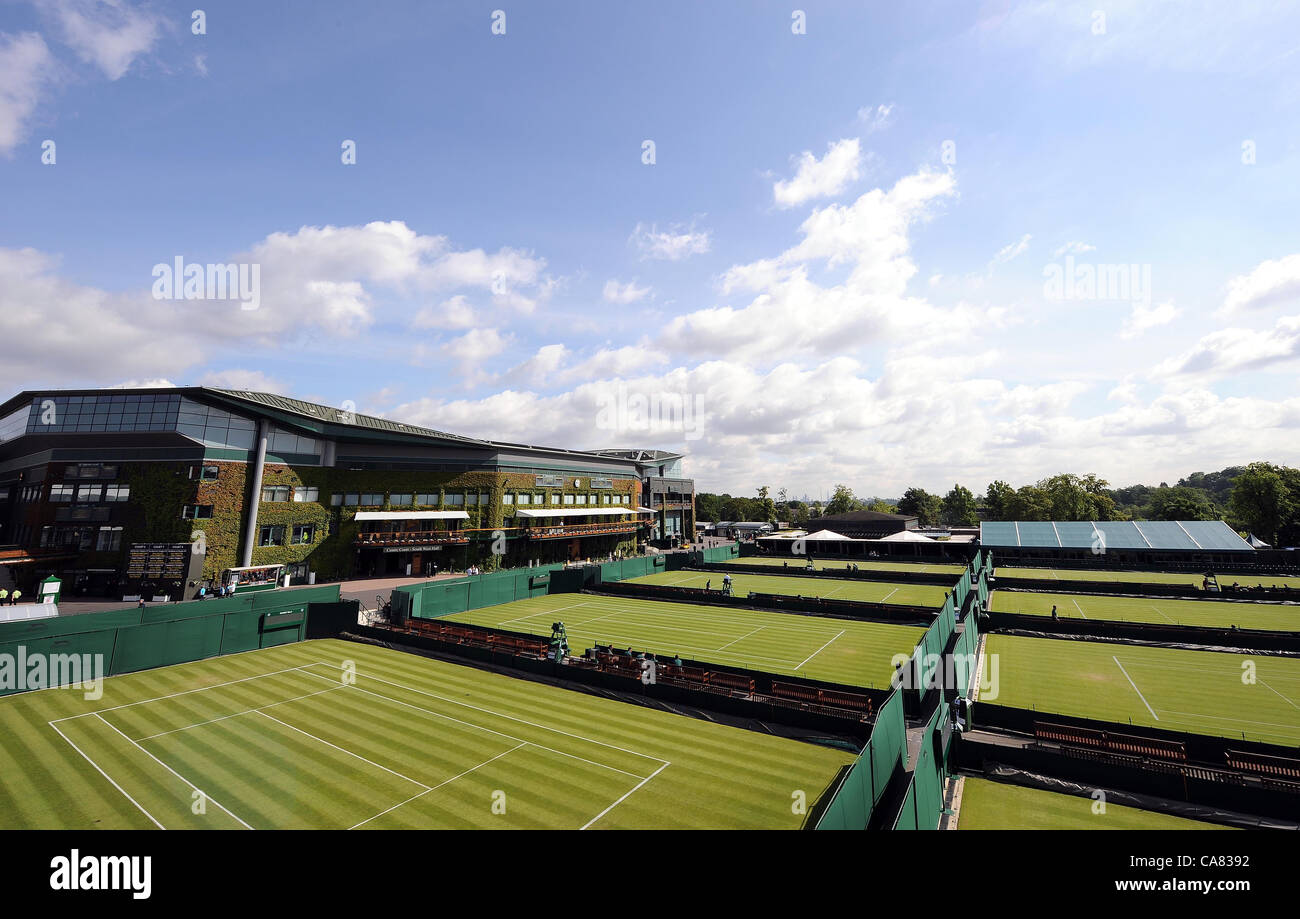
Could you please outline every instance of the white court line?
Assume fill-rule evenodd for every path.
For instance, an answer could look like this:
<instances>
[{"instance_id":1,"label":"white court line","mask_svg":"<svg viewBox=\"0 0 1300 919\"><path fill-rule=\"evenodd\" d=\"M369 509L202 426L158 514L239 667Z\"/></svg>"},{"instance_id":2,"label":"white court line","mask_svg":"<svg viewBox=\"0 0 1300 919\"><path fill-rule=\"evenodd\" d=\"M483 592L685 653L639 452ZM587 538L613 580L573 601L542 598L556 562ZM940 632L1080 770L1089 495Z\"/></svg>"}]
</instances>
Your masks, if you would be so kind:
<instances>
[{"instance_id":1,"label":"white court line","mask_svg":"<svg viewBox=\"0 0 1300 919\"><path fill-rule=\"evenodd\" d=\"M261 714L266 718L284 726L316 741L348 755L352 756L408 782L428 790L429 786L365 758L355 753L316 736L276 718L260 710L255 713Z\"/></svg>"},{"instance_id":2,"label":"white court line","mask_svg":"<svg viewBox=\"0 0 1300 919\"><path fill-rule=\"evenodd\" d=\"M1112 659L1119 667L1121 671L1139 696L1155 720L1160 721L1159 717L1154 711L1122 665L1114 655Z\"/></svg>"},{"instance_id":3,"label":"white court line","mask_svg":"<svg viewBox=\"0 0 1300 919\"><path fill-rule=\"evenodd\" d=\"M465 771L423 791L373 816L354 825L348 829L355 829L380 817L428 793L467 775L524 746L530 745L525 741L514 747L499 754Z\"/></svg>"},{"instance_id":4,"label":"white court line","mask_svg":"<svg viewBox=\"0 0 1300 919\"><path fill-rule=\"evenodd\" d=\"M839 633L828 641L820 648L793 669L797 671L805 664L811 660L837 639L844 634L846 630L841 630Z\"/></svg>"},{"instance_id":5,"label":"white court line","mask_svg":"<svg viewBox=\"0 0 1300 919\"><path fill-rule=\"evenodd\" d=\"M552 615L566 609L582 607L589 604L585 602L572 604L548 610L543 610L536 613L496 623L496 628L510 623L522 621L542 616ZM479 610L466 610L464 614L471 614Z\"/></svg>"},{"instance_id":6,"label":"white court line","mask_svg":"<svg viewBox=\"0 0 1300 919\"><path fill-rule=\"evenodd\" d=\"M650 781L672 763L666 761L649 776L643 779L635 786L603 811L582 827L581 830L586 830L629 797L632 794Z\"/></svg>"},{"instance_id":7,"label":"white court line","mask_svg":"<svg viewBox=\"0 0 1300 919\"><path fill-rule=\"evenodd\" d=\"M64 734L53 721L46 722L107 780L160 829L166 828L155 818L114 780L92 759Z\"/></svg>"},{"instance_id":8,"label":"white court line","mask_svg":"<svg viewBox=\"0 0 1300 919\"><path fill-rule=\"evenodd\" d=\"M896 588L885 596L882 600L877 602L885 602L895 593L902 588Z\"/></svg>"},{"instance_id":9,"label":"white court line","mask_svg":"<svg viewBox=\"0 0 1300 919\"><path fill-rule=\"evenodd\" d=\"M250 830L255 829L241 818L235 814L206 792L187 779L167 764L142 747L118 728L96 713L98 719L128 741L134 746L194 790L200 792L204 797L245 827Z\"/></svg>"},{"instance_id":10,"label":"white court line","mask_svg":"<svg viewBox=\"0 0 1300 919\"><path fill-rule=\"evenodd\" d=\"M1183 715L1190 718L1223 721L1235 724L1262 725L1294 729L1296 725L1267 721L1256 721L1244 719L1234 716L1217 716L1200 713L1190 713L1170 710L1166 710L1166 715Z\"/></svg>"},{"instance_id":11,"label":"white court line","mask_svg":"<svg viewBox=\"0 0 1300 919\"><path fill-rule=\"evenodd\" d=\"M748 633L714 650L717 651L721 651L755 634L760 631L764 630L768 626L761 626Z\"/></svg>"},{"instance_id":12,"label":"white court line","mask_svg":"<svg viewBox=\"0 0 1300 919\"><path fill-rule=\"evenodd\" d=\"M327 692L333 691L345 687L341 684L339 685L285 700L281 700L209 720L192 724L179 728L161 732L135 739L140 742L188 730L264 709L284 704Z\"/></svg>"},{"instance_id":13,"label":"white court line","mask_svg":"<svg viewBox=\"0 0 1300 919\"><path fill-rule=\"evenodd\" d=\"M301 670L304 665L252 676L194 689L176 692L166 695L111 707L53 720L57 722L74 719L163 700L223 687L275 675Z\"/></svg>"},{"instance_id":14,"label":"white court line","mask_svg":"<svg viewBox=\"0 0 1300 919\"><path fill-rule=\"evenodd\" d=\"M1077 600L1072 598L1072 601L1084 619L1088 618L1082 609Z\"/></svg>"},{"instance_id":15,"label":"white court line","mask_svg":"<svg viewBox=\"0 0 1300 919\"><path fill-rule=\"evenodd\" d=\"M1280 697L1294 708L1300 709L1300 705L1298 705L1292 700L1275 689L1260 677L1259 679L1260 683Z\"/></svg>"},{"instance_id":16,"label":"white court line","mask_svg":"<svg viewBox=\"0 0 1300 919\"><path fill-rule=\"evenodd\" d=\"M1165 614L1158 608L1153 605L1149 607L1158 613L1158 614L1162 616L1168 621L1172 623L1176 624L1175 621Z\"/></svg>"},{"instance_id":17,"label":"white court line","mask_svg":"<svg viewBox=\"0 0 1300 919\"><path fill-rule=\"evenodd\" d=\"M408 686L368 674L363 674L366 678L387 684L402 689L474 710L493 716L516 722L565 736L613 749L636 756L663 763L669 762L658 757L642 753L602 741L564 731L560 729L528 721L522 718L497 712L465 702ZM335 666L325 662L315 662L316 665L331 667ZM419 709L435 714L442 714L426 709ZM409 705L409 703L403 703L399 700L390 700ZM327 679L315 673L318 678ZM409 706L418 709L418 706ZM554 753L563 751L550 751ZM522 740L516 736L516 740ZM541 746L534 743L533 746ZM443 715L441 717L451 717ZM486 728L482 730L492 730ZM359 689L360 687L352 686ZM476 727L482 726L472 725Z\"/></svg>"}]
</instances>

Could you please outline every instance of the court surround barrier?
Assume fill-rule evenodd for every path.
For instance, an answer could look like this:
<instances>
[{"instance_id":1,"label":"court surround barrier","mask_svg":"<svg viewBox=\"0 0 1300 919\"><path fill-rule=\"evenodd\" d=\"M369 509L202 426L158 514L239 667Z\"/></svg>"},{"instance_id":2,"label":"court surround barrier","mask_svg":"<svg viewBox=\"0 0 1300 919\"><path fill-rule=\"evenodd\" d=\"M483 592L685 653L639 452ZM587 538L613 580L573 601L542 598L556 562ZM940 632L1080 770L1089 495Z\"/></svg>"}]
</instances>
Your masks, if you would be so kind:
<instances>
[{"instance_id":1,"label":"court surround barrier","mask_svg":"<svg viewBox=\"0 0 1300 919\"><path fill-rule=\"evenodd\" d=\"M816 825L816 830L865 830L870 825L874 811L889 787L894 776L906 766L906 729L901 692L895 689L880 708L867 743L835 792Z\"/></svg>"},{"instance_id":2,"label":"court surround barrier","mask_svg":"<svg viewBox=\"0 0 1300 919\"><path fill-rule=\"evenodd\" d=\"M20 646L29 660L35 655L103 655L105 676L138 671L300 641L305 637L309 607L314 603L336 603L339 599L339 585L255 592L228 598L163 604L0 624L0 656L17 660ZM20 690L0 688L0 695Z\"/></svg>"}]
</instances>

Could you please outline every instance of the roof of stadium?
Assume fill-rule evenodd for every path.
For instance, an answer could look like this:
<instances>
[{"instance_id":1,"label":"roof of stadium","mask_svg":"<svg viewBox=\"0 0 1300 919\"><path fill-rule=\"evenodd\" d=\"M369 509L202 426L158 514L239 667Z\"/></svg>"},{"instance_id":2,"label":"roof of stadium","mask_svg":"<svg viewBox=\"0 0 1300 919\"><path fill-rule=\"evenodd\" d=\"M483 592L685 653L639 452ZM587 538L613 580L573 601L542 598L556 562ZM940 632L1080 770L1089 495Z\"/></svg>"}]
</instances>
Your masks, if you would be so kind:
<instances>
[{"instance_id":1,"label":"roof of stadium","mask_svg":"<svg viewBox=\"0 0 1300 919\"><path fill-rule=\"evenodd\" d=\"M1090 549L1099 545L1112 549L1179 551L1253 551L1252 547L1223 521L989 521L980 524L980 544L987 547Z\"/></svg>"}]
</instances>

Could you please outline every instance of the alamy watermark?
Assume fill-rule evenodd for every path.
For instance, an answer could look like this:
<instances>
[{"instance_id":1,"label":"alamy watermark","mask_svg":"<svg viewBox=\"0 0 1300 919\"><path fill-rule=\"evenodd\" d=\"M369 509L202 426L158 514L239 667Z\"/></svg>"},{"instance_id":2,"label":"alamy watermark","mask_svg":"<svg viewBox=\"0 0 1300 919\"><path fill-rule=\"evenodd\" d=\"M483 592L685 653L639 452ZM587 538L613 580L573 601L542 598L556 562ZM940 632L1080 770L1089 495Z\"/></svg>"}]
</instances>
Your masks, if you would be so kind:
<instances>
[{"instance_id":1,"label":"alamy watermark","mask_svg":"<svg viewBox=\"0 0 1300 919\"><path fill-rule=\"evenodd\" d=\"M1100 300L1127 301L1142 307L1149 307L1151 303L1151 264L1119 264L1076 262L1073 255L1067 255L1063 263L1050 263L1043 267L1044 295L1050 300Z\"/></svg>"},{"instance_id":2,"label":"alamy watermark","mask_svg":"<svg viewBox=\"0 0 1300 919\"><path fill-rule=\"evenodd\" d=\"M176 256L171 264L157 263L151 272L154 279L152 290L154 299L185 300L236 300L243 311L254 311L260 308L260 263L185 263L183 256Z\"/></svg>"},{"instance_id":3,"label":"alamy watermark","mask_svg":"<svg viewBox=\"0 0 1300 919\"><path fill-rule=\"evenodd\" d=\"M69 688L82 690L85 699L92 701L103 698L104 654L77 654L29 652L26 646L18 645L16 654L8 652L0 653L0 691L11 692L31 691L55 688Z\"/></svg>"},{"instance_id":4,"label":"alamy watermark","mask_svg":"<svg viewBox=\"0 0 1300 919\"><path fill-rule=\"evenodd\" d=\"M621 432L643 432L655 434L680 431L685 440L689 441L701 438L704 412L704 396L700 393L691 394L665 391L629 392L627 385L619 384L614 391L603 391L597 397L596 427L601 430Z\"/></svg>"}]
</instances>

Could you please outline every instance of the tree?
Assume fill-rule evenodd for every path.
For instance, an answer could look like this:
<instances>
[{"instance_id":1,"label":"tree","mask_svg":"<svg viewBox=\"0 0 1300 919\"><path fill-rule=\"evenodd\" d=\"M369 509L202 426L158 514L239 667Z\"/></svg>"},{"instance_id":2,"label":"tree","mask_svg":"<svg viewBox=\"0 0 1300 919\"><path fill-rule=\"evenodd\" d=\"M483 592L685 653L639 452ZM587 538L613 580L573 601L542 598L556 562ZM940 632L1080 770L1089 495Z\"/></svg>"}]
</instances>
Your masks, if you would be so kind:
<instances>
[{"instance_id":1,"label":"tree","mask_svg":"<svg viewBox=\"0 0 1300 919\"><path fill-rule=\"evenodd\" d=\"M988 485L984 499L987 519L997 521L1016 519L1011 516L1011 508L1015 498L1015 491L1007 482L996 480Z\"/></svg>"},{"instance_id":2,"label":"tree","mask_svg":"<svg viewBox=\"0 0 1300 919\"><path fill-rule=\"evenodd\" d=\"M1279 467L1265 462L1250 463L1236 479L1231 493L1230 506L1233 517L1239 526L1252 532L1257 536L1275 545L1280 528L1291 521L1296 512L1289 490Z\"/></svg>"},{"instance_id":3,"label":"tree","mask_svg":"<svg viewBox=\"0 0 1300 919\"><path fill-rule=\"evenodd\" d=\"M848 486L837 484L832 497L823 510L824 515L836 515L846 513L860 508L860 503Z\"/></svg>"},{"instance_id":4,"label":"tree","mask_svg":"<svg viewBox=\"0 0 1300 919\"><path fill-rule=\"evenodd\" d=\"M942 501L941 508L941 516L943 521L950 525L961 526L975 526L978 522L975 498L970 490L958 484L955 484Z\"/></svg>"},{"instance_id":5,"label":"tree","mask_svg":"<svg viewBox=\"0 0 1300 919\"><path fill-rule=\"evenodd\" d=\"M1219 514L1206 493L1202 489L1176 486L1156 489L1152 494L1146 510L1147 516L1155 520L1219 520Z\"/></svg>"},{"instance_id":6,"label":"tree","mask_svg":"<svg viewBox=\"0 0 1300 919\"><path fill-rule=\"evenodd\" d=\"M893 514L897 513L897 507L885 500L880 498L872 498L864 509L875 512Z\"/></svg>"},{"instance_id":7,"label":"tree","mask_svg":"<svg viewBox=\"0 0 1300 919\"><path fill-rule=\"evenodd\" d=\"M1050 497L1043 489L1036 486L1026 485L1017 490L1008 505L1008 515L1005 519L1027 521L1042 521L1052 519L1052 503Z\"/></svg>"},{"instance_id":8,"label":"tree","mask_svg":"<svg viewBox=\"0 0 1300 919\"><path fill-rule=\"evenodd\" d=\"M941 500L937 495L933 495L918 487L910 487L904 493L897 506L898 513L910 516L916 516L921 526L933 526L938 524L940 516Z\"/></svg>"},{"instance_id":9,"label":"tree","mask_svg":"<svg viewBox=\"0 0 1300 919\"><path fill-rule=\"evenodd\" d=\"M723 519L721 513L722 496L710 493L697 492L695 498L696 519L699 521L716 523Z\"/></svg>"},{"instance_id":10,"label":"tree","mask_svg":"<svg viewBox=\"0 0 1300 919\"><path fill-rule=\"evenodd\" d=\"M776 523L776 512L775 505L770 496L770 490L768 486L763 486L758 489L758 516L762 522Z\"/></svg>"}]
</instances>

